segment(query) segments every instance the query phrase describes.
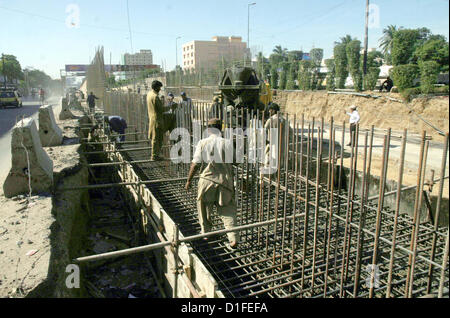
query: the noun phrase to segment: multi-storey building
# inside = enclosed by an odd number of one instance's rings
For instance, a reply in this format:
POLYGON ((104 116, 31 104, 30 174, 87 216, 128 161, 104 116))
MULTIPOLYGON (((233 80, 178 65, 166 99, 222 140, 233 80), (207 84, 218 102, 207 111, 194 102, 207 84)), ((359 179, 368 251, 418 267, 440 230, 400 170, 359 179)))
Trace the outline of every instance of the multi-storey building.
POLYGON ((229 36, 231 37, 218 36, 214 36, 211 41, 193 41, 183 44, 182 49, 182 69, 195 69, 193 70, 207 69, 212 67, 216 67, 219 63, 226 61, 228 63, 238 61, 243 61, 248 55, 247 43, 242 41, 242 37, 229 36))

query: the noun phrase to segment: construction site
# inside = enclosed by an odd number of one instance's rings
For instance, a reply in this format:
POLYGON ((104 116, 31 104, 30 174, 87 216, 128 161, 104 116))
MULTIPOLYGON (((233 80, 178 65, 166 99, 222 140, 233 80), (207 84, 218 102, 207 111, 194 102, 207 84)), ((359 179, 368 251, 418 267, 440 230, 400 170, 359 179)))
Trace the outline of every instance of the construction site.
MULTIPOLYGON (((241 107, 230 110, 223 106, 214 114, 212 98, 197 99, 193 96, 192 107, 180 109, 173 118, 174 127, 183 127, 190 133, 177 144, 188 150, 189 161, 175 160, 174 140, 165 134, 161 161, 151 160, 151 142, 148 138, 148 116, 145 93, 106 89, 103 50, 99 48, 87 73, 87 89, 101 99, 93 114, 83 99, 77 108, 70 107, 64 96, 57 107, 42 106, 39 110, 39 122, 24 117, 14 125, 11 145, 12 167, 3 185, 5 197, 2 204, 25 216, 28 226, 43 239, 41 248, 33 249, 27 259, 4 258, 11 270, 4 277, 2 297, 185 298, 392 298, 449 297, 449 229, 448 225, 449 157, 448 118, 433 124, 422 116, 409 115, 413 124, 402 123, 403 130, 364 122, 371 115, 363 110, 366 97, 354 96, 347 92, 336 98, 347 98, 334 116, 312 107, 310 112, 292 105, 296 100, 278 94, 281 109, 276 118, 276 147, 260 135, 268 116, 264 111, 251 107, 260 96, 258 80, 251 68, 239 67, 227 70, 217 89, 225 96, 241 101, 241 107), (243 159, 233 167, 237 225, 227 230, 217 214, 210 215, 213 226, 210 232, 201 233, 197 209, 197 177, 188 191, 185 186, 196 144, 208 126, 208 121, 216 116, 222 119, 223 131, 232 131, 227 137, 237 145, 243 159), (366 118, 357 128, 355 136, 356 147, 346 146, 351 137, 343 110, 356 100, 366 118), (119 116, 126 120, 128 128, 124 134, 115 133, 104 120, 104 116, 119 116), (265 174, 265 163, 257 157, 267 146, 275 154, 276 170, 265 174), (239 243, 234 250, 227 248, 227 232, 239 232, 239 243), (75 288, 67 283, 71 267, 77 269, 81 276, 75 288), (40 228, 33 224, 33 212, 49 218, 40 228), (28 259, 37 253, 40 257, 32 262, 28 259), (238 134, 239 129, 247 131, 245 135, 238 134)), ((391 98, 384 103, 398 103, 397 109, 412 107, 391 98)), ((1 226, 0 236, 5 239, 13 232, 1 226)), ((16 245, 13 237, 6 244, 16 245)))

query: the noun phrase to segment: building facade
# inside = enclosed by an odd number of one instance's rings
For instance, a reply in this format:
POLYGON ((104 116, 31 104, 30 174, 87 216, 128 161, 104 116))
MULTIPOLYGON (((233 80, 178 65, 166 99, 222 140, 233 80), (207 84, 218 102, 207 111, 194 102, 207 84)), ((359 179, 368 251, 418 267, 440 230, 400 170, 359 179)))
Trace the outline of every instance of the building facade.
POLYGON ((122 64, 125 65, 152 65, 153 63, 153 58, 152 51, 150 50, 140 50, 140 52, 134 54, 126 53, 122 56, 122 64))
POLYGON ((242 41, 242 37, 228 36, 230 37, 218 36, 214 36, 211 41, 192 41, 182 45, 182 69, 191 69, 196 70, 213 68, 223 62, 231 63, 237 61, 243 61, 248 54, 247 43, 242 41))

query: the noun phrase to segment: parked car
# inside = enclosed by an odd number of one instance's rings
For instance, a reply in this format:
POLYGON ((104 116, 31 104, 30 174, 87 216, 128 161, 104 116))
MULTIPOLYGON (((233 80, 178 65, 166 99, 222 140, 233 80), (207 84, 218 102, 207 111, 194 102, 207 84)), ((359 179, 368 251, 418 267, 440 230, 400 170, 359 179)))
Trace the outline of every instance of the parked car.
POLYGON ((22 103, 21 96, 17 91, 13 90, 4 90, 0 91, 0 108, 5 108, 8 106, 13 106, 17 108, 22 107, 22 103))

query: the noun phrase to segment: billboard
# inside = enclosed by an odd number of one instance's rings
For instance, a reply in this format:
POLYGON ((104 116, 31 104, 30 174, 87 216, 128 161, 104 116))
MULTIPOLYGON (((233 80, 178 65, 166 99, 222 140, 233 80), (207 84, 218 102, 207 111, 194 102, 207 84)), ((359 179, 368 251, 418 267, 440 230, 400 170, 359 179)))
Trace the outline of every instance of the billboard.
POLYGON ((88 65, 65 65, 65 71, 68 72, 86 72, 88 67, 88 65))
MULTIPOLYGON (((160 67, 157 65, 152 64, 150 65, 105 65, 105 71, 108 72, 114 72, 135 71, 141 71, 149 69, 155 69, 160 67)), ((68 72, 87 72, 89 65, 65 65, 65 71, 68 72)))

